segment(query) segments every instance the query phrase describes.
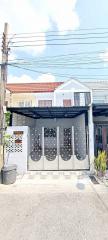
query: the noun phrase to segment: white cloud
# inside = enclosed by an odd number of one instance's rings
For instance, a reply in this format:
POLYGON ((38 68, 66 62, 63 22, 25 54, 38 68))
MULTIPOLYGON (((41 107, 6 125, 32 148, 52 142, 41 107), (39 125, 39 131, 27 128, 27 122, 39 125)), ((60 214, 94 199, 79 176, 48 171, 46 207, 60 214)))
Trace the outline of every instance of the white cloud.
POLYGON ((45 34, 47 31, 52 29, 53 24, 55 24, 58 30, 58 31, 65 30, 72 30, 76 29, 79 25, 79 20, 77 15, 75 11, 75 8, 77 0, 9 0, 0 0, 0 29, 3 29, 3 25, 6 21, 9 23, 10 27, 10 32, 13 33, 36 32, 40 32, 40 31, 44 32, 41 36, 40 38, 43 42, 43 46, 24 48, 22 48, 22 51, 27 51, 31 54, 33 55, 39 53, 40 53, 45 49, 46 39, 45 34))
POLYGON ((56 81, 55 76, 49 73, 50 74, 43 74, 39 76, 36 80, 36 82, 55 82, 56 81))
POLYGON ((75 8, 77 0, 58 0, 47 0, 47 5, 49 10, 48 13, 50 17, 56 24, 59 31, 62 31, 67 29, 67 31, 70 30, 74 30, 79 27, 79 20, 77 15, 75 11, 75 8))
POLYGON ((33 79, 33 78, 27 75, 23 75, 25 74, 22 75, 19 77, 11 75, 8 76, 7 83, 29 83, 44 82, 52 82, 56 81, 55 76, 51 74, 44 74, 40 75, 37 79, 33 79))

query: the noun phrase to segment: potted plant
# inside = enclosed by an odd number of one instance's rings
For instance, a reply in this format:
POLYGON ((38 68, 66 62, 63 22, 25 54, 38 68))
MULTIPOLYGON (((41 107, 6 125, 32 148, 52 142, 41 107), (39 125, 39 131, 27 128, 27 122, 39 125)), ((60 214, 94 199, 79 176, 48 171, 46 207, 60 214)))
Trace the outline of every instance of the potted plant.
POLYGON ((95 158, 94 163, 96 171, 98 177, 103 177, 105 174, 107 166, 107 155, 105 151, 99 151, 98 154, 99 155, 95 158))
POLYGON ((10 166, 8 163, 9 153, 8 148, 10 143, 10 139, 12 136, 8 134, 5 133, 4 136, 4 165, 1 170, 2 183, 5 184, 11 184, 15 182, 16 180, 16 169, 17 169, 16 165, 11 164, 10 166), (7 147, 7 151, 6 149, 7 147))
MULTIPOLYGON (((3 157, 4 161, 3 166, 1 170, 2 183, 5 184, 11 184, 15 182, 16 180, 16 165, 11 165, 13 164, 9 165, 8 163, 9 153, 8 149, 9 150, 8 148, 10 144, 10 142, 12 135, 6 133, 6 129, 5 129, 4 135, 3 138, 3 157)), ((7 129, 7 126, 9 126, 10 117, 10 113, 8 111, 5 117, 6 123, 6 127, 7 129)))

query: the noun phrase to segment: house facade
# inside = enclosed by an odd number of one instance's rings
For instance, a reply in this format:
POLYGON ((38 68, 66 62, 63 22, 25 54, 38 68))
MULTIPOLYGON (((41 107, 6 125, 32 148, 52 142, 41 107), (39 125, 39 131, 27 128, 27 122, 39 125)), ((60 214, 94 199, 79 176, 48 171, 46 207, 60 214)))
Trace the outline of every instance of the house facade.
MULTIPOLYGON (((11 141, 9 150, 10 152, 10 162, 17 164, 19 172, 25 172, 29 170, 93 170, 94 164, 94 152, 98 152, 99 145, 94 141, 100 138, 96 136, 98 131, 96 128, 98 120, 99 124, 107 118, 97 105, 93 105, 93 89, 86 83, 83 84, 78 81, 71 79, 70 81, 64 82, 25 84, 7 84, 7 94, 8 110, 12 113, 11 118, 11 127, 7 130, 12 133, 13 132, 11 141), (23 141, 26 146, 26 151, 23 145, 23 141), (15 160, 11 157, 16 154, 15 160), (18 136, 17 129, 19 129, 19 137, 18 136), (26 154, 26 161, 24 159, 26 154), (19 138, 19 144, 17 140, 19 138)), ((105 132, 104 137, 105 139, 105 132)))

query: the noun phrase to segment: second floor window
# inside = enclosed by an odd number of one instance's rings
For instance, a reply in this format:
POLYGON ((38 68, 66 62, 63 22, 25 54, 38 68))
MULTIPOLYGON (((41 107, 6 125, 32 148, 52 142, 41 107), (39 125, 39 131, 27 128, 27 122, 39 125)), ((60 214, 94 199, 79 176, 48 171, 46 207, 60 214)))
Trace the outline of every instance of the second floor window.
POLYGON ((25 107, 31 107, 32 105, 32 101, 25 101, 25 107))
POLYGON ((31 107, 32 105, 32 101, 22 101, 21 102, 20 101, 18 105, 20 106, 18 107, 31 107))
POLYGON ((85 95, 85 105, 89 105, 91 102, 91 96, 90 92, 86 92, 85 95))
POLYGON ((71 99, 63 99, 63 106, 66 107, 71 107, 72 105, 71 99))
POLYGON ((19 107, 24 107, 24 101, 22 101, 18 103, 19 107))
POLYGON ((51 107, 52 105, 52 100, 38 100, 38 107, 51 107))
POLYGON ((74 95, 74 105, 76 106, 80 106, 80 93, 75 92, 74 95))

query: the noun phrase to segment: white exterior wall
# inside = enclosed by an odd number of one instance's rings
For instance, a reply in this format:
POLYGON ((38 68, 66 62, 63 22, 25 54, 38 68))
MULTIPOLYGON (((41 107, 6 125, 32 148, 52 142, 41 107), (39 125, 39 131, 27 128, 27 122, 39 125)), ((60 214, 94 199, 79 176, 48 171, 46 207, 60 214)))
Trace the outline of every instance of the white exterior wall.
POLYGON ((93 94, 93 103, 108 103, 108 81, 106 80, 99 80, 99 79, 96 81, 90 81, 90 82, 88 81, 84 83, 87 87, 91 89, 93 94))
POLYGON ((62 108, 63 104, 63 100, 66 99, 71 99, 72 101, 72 105, 74 105, 74 93, 72 91, 68 91, 64 92, 66 91, 62 91, 56 92, 55 90, 54 97, 54 105, 57 106, 61 106, 62 108))
POLYGON ((7 133, 11 136, 12 136, 13 139, 12 142, 10 141, 8 152, 5 156, 6 156, 5 160, 5 164, 8 165, 14 164, 17 165, 17 173, 22 174, 22 173, 26 173, 27 171, 27 164, 29 152, 29 141, 28 143, 29 137, 29 128, 25 126, 14 126, 12 127, 8 127, 7 129, 7 133), (14 131, 23 131, 22 140, 22 151, 17 150, 17 143, 15 143, 15 139, 13 137, 14 135, 13 136, 14 131))
POLYGON ((89 92, 90 92, 91 96, 91 104, 92 102, 92 94, 91 90, 84 85, 79 82, 75 80, 72 80, 68 81, 63 84, 57 88, 54 92, 54 105, 57 106, 63 106, 63 99, 70 99, 72 100, 72 104, 74 107, 74 94, 75 92, 80 93, 80 106, 85 106, 85 98, 84 93, 89 92))
POLYGON ((100 104, 104 103, 108 103, 108 89, 100 90, 99 89, 95 90, 93 88, 93 103, 102 103, 100 104))
POLYGON ((54 106, 54 93, 52 92, 48 93, 50 92, 45 93, 47 92, 43 93, 36 93, 36 108, 38 105, 38 101, 41 100, 52 100, 52 106, 54 106))

